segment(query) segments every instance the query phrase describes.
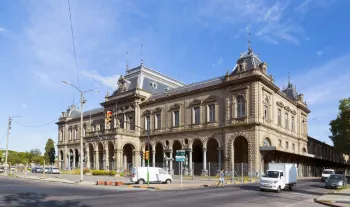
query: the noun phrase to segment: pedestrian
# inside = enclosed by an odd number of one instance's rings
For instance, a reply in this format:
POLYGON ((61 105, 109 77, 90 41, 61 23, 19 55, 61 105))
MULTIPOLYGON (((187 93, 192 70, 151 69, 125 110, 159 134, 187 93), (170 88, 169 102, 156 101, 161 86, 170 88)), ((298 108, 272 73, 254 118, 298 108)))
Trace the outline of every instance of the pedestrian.
POLYGON ((222 169, 219 173, 219 177, 220 175, 219 179, 219 184, 218 182, 217 187, 221 184, 220 183, 222 183, 222 188, 224 188, 224 175, 225 177, 224 173, 224 169, 222 169))

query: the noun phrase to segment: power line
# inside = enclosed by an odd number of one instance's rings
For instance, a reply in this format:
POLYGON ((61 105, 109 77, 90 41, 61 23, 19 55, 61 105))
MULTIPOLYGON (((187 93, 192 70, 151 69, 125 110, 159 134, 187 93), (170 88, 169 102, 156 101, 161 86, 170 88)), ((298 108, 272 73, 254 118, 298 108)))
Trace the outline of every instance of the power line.
POLYGON ((36 128, 45 126, 50 124, 58 120, 56 119, 58 118, 55 119, 51 121, 41 125, 31 126, 23 125, 13 120, 13 122, 20 126, 30 128, 36 128))
POLYGON ((80 89, 80 85, 79 74, 77 64, 76 52, 75 45, 74 33, 73 29, 72 20, 71 11, 70 0, 68 0, 69 13, 70 17, 71 31, 73 46, 74 54, 75 62, 75 66, 77 74, 78 84, 78 85, 80 89))

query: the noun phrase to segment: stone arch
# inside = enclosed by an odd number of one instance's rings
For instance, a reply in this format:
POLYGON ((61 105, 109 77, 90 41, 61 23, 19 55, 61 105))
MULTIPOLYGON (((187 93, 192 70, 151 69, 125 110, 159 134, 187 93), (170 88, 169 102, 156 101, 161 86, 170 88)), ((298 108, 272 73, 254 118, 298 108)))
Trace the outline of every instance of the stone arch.
POLYGON ((87 147, 89 152, 89 153, 88 157, 89 156, 88 160, 89 158, 88 162, 90 166, 87 166, 91 169, 95 169, 95 155, 94 157, 95 151, 95 146, 91 143, 89 143, 87 147))
POLYGON ((202 174, 203 164, 203 151, 204 149, 203 140, 199 138, 196 138, 192 140, 191 139, 190 148, 192 148, 192 161, 194 164, 193 169, 193 173, 196 175, 200 175, 202 174))
POLYGON ((209 140, 215 140, 217 143, 219 148, 220 146, 221 148, 221 143, 219 139, 217 137, 213 136, 212 136, 208 138, 203 141, 203 147, 206 148, 207 148, 207 144, 209 140))
POLYGON ((203 145, 204 142, 202 138, 194 138, 189 140, 189 145, 188 143, 189 148, 193 148, 193 144, 197 139, 200 143, 201 142, 203 148, 204 144, 203 145))
POLYGON ((164 147, 163 143, 158 141, 158 142, 155 143, 155 167, 163 167, 164 151, 164 147))
MULTIPOLYGON (((228 143, 230 148, 228 152, 230 156, 228 161, 229 161, 228 165, 232 170, 232 164, 235 160, 235 152, 234 143, 236 139, 242 137, 247 143, 247 148, 248 160, 247 158, 248 164, 247 162, 248 171, 252 171, 252 140, 248 134, 240 131, 231 136, 230 140, 229 138, 229 143, 228 143)), ((240 168, 242 168, 241 166, 240 168)))
POLYGON ((263 139, 262 146, 272 146, 272 143, 270 138, 268 137, 266 137, 263 139))
POLYGON ((98 142, 97 144, 98 158, 97 163, 98 161, 99 170, 103 170, 104 168, 104 163, 105 159, 104 154, 104 147, 103 142, 98 142))
POLYGON ((106 147, 107 145, 108 153, 108 163, 106 164, 109 166, 105 168, 111 170, 115 169, 114 166, 116 165, 114 164, 115 162, 116 157, 115 159, 114 155, 114 143, 112 141, 108 141, 106 147))
POLYGON ((209 171, 210 171, 210 175, 215 175, 220 168, 221 168, 221 164, 219 158, 220 143, 218 139, 215 137, 211 137, 207 139, 205 145, 207 150, 206 155, 206 161, 211 164, 207 166, 209 171))
MULTIPOLYGON (((173 140, 171 144, 172 146, 171 145, 172 149, 172 157, 175 161, 176 154, 176 150, 180 150, 183 149, 183 146, 180 140, 176 139, 174 140, 173 140)), ((175 175, 179 174, 180 170, 179 172, 179 166, 178 164, 174 164, 173 166, 174 174, 177 174, 175 175)))
POLYGON ((130 170, 133 165, 135 165, 135 161, 134 156, 135 158, 134 152, 136 148, 136 146, 131 142, 126 142, 122 144, 123 154, 123 168, 127 170, 130 170))

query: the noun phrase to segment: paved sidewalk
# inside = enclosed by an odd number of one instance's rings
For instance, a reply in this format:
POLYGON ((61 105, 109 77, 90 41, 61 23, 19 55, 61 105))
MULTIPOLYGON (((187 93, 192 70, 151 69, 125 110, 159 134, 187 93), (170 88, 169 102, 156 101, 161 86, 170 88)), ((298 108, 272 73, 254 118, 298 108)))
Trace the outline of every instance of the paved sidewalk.
POLYGON ((345 190, 336 190, 332 193, 321 196, 315 199, 315 202, 323 204, 327 206, 342 207, 350 207, 350 188, 349 188, 345 190))

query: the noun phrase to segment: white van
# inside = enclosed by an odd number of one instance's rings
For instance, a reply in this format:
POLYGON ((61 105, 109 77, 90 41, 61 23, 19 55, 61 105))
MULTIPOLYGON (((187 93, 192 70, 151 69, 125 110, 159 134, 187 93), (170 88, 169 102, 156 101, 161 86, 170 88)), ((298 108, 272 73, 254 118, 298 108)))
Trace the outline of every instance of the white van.
POLYGON ((292 191, 292 187, 296 185, 297 179, 297 168, 296 164, 282 163, 269 163, 269 165, 268 169, 265 174, 261 177, 260 182, 260 188, 262 191, 267 190, 273 190, 277 192, 280 192, 282 188, 283 189, 287 187, 292 191))
POLYGON ((335 171, 332 169, 324 169, 321 176, 321 182, 325 181, 328 177, 329 178, 330 175, 335 174, 335 171))
MULTIPOLYGON (((149 182, 152 183, 162 183, 171 184, 172 182, 172 176, 165 171, 164 169, 156 167, 149 167, 149 182)), ((142 184, 146 183, 147 181, 147 167, 133 167, 131 171, 130 181, 135 183, 142 184)))

